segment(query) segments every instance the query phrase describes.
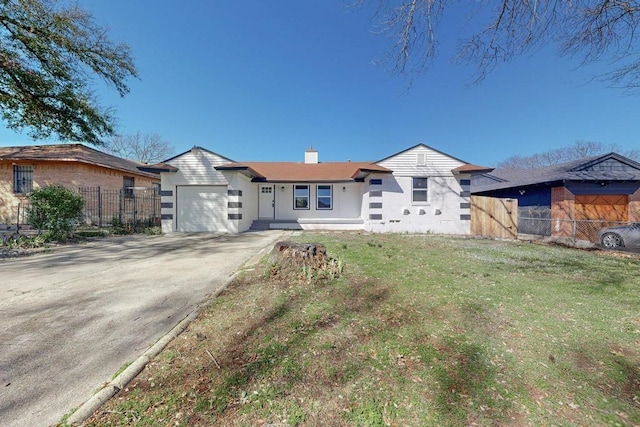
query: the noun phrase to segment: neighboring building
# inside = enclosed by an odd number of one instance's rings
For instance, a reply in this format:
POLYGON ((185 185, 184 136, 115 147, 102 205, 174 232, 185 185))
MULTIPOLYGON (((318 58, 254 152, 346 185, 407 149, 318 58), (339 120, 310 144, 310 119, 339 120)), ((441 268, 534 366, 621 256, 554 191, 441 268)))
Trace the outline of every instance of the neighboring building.
POLYGON ((218 232, 239 233, 252 227, 305 229, 360 230, 376 232, 399 232, 468 234, 470 229, 470 184, 472 174, 487 172, 492 169, 475 166, 445 154, 423 144, 420 144, 376 162, 319 162, 317 151, 311 149, 305 152, 305 162, 236 162, 199 146, 150 168, 162 174, 162 232, 218 232))
POLYGON ((105 190, 123 190, 125 195, 132 195, 136 189, 159 189, 160 181, 158 173, 143 170, 146 165, 107 154, 80 144, 61 144, 57 145, 22 146, 16 147, 0 147, 0 224, 14 224, 17 219, 18 211, 25 206, 30 192, 37 188, 53 184, 59 184, 73 190, 81 188, 99 188, 105 190))
MULTIPOLYGON (((493 172, 473 177, 472 190, 473 195, 517 199, 519 208, 519 217, 524 218, 535 216, 547 220, 547 231, 532 234, 540 234, 556 236, 573 236, 576 232, 572 221, 617 222, 640 222, 640 164, 615 152, 543 168, 513 170, 497 169, 493 172)), ((526 222, 522 225, 519 220, 519 232, 529 233, 526 222)), ((589 236, 581 236, 587 240, 593 240, 593 231, 588 231, 589 236)))

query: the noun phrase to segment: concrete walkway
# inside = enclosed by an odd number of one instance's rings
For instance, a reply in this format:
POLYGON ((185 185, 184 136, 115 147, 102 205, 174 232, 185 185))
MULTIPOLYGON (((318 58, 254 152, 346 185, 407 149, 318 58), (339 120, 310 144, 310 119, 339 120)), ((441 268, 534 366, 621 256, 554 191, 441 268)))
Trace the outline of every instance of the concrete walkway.
POLYGON ((88 399, 126 363, 133 361, 176 325, 204 299, 218 288, 249 259, 270 248, 281 235, 277 230, 229 236, 212 234, 156 236, 136 236, 108 239, 56 250, 52 253, 26 257, 0 260, 0 426, 45 426, 57 423, 62 416, 88 399))

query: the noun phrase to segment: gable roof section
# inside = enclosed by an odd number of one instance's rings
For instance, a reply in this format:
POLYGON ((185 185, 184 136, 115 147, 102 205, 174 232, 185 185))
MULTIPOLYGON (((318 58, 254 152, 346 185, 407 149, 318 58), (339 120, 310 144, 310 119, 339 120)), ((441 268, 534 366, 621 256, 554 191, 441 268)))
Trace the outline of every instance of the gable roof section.
POLYGON ((402 155, 417 148, 423 148, 439 154, 440 155, 453 161, 459 163, 463 164, 450 170, 455 174, 478 174, 491 172, 493 168, 475 165, 469 163, 422 143, 418 144, 413 146, 392 155, 386 157, 376 162, 378 164, 385 162, 391 159, 402 155))
POLYGON ((311 164, 294 162, 238 162, 215 167, 220 171, 239 171, 249 176, 256 181, 281 182, 343 182, 364 179, 369 173, 393 173, 388 169, 370 162, 332 162, 311 164))
POLYGON ((467 162, 457 158, 450 155, 427 145, 423 143, 420 143, 413 146, 379 160, 374 163, 380 163, 399 155, 412 150, 419 147, 423 147, 448 157, 459 162, 467 164, 467 162))
POLYGON ((0 161, 50 161, 88 164, 135 174, 158 178, 157 173, 142 169, 147 165, 133 161, 114 156, 94 149, 81 144, 57 144, 55 145, 42 145, 10 147, 0 147, 0 161))
POLYGON ((183 156, 186 154, 199 150, 221 158, 229 162, 235 162, 235 161, 210 150, 207 149, 200 146, 193 146, 192 148, 186 151, 176 155, 168 159, 167 159, 160 163, 158 163, 158 165, 167 164, 171 161, 183 156))
POLYGON ((491 179, 482 180, 481 184, 473 185, 472 192, 477 193, 496 190, 568 181, 586 182, 591 181, 640 181, 640 163, 615 153, 610 153, 603 155, 590 157, 565 163, 542 168, 528 169, 497 169, 483 177, 491 179))

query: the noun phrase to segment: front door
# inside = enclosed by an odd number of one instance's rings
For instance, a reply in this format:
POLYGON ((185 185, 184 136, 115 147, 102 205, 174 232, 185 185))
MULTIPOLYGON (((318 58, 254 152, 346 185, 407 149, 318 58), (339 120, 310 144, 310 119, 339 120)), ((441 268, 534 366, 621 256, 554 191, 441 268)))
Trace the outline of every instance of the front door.
POLYGON ((259 192, 259 199, 258 203, 259 207, 259 218, 264 219, 274 219, 275 208, 274 191, 274 185, 260 185, 259 192))

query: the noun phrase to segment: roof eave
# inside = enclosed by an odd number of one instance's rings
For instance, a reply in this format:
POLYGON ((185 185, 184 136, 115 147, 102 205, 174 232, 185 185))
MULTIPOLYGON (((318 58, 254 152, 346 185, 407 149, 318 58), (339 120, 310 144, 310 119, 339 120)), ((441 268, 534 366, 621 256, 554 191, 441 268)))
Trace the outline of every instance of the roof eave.
POLYGON ((495 168, 484 167, 482 166, 477 166, 467 164, 453 169, 450 171, 454 174, 483 174, 492 172, 495 168))
POLYGON ((224 172, 238 172, 252 179, 252 181, 261 181, 265 180, 266 182, 266 177, 260 174, 250 167, 243 165, 222 165, 214 167, 216 170, 224 172))

